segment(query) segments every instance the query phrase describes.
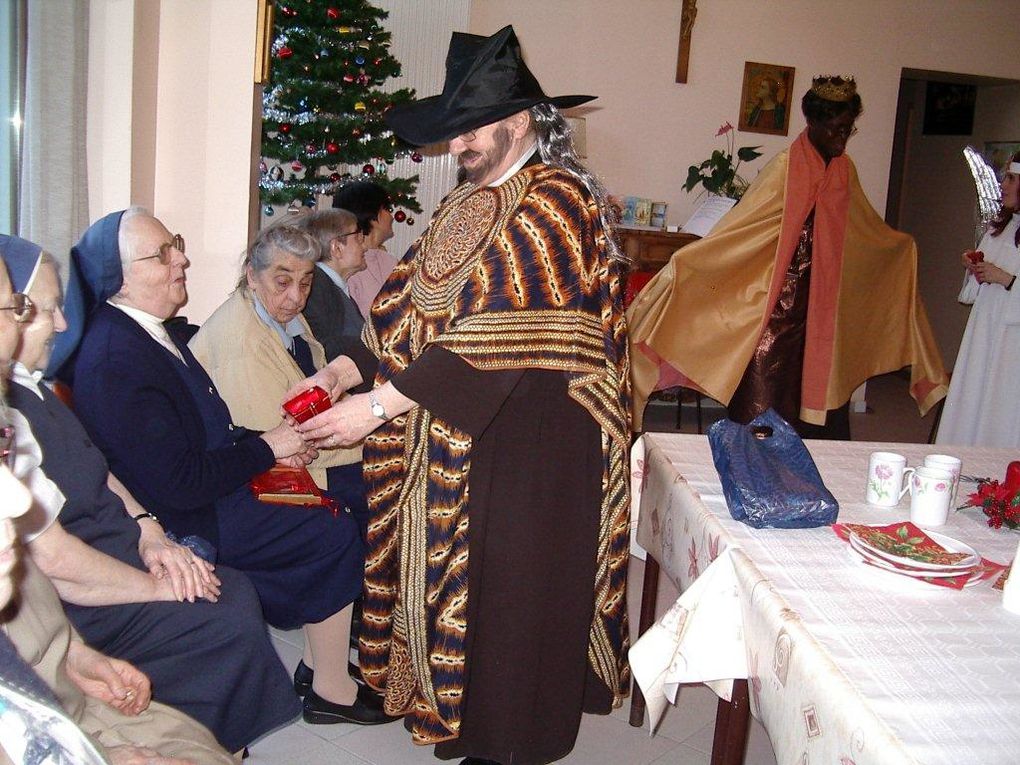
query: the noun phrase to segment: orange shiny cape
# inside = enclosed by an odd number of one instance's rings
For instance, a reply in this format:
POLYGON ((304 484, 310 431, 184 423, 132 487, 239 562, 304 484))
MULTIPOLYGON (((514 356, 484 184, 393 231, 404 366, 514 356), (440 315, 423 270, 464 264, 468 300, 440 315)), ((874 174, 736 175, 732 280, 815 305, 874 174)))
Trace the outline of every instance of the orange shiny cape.
POLYGON ((723 218, 709 236, 674 253, 669 263, 647 284, 628 311, 632 363, 634 427, 640 431, 644 406, 651 391, 681 385, 697 389, 720 402, 728 403, 740 381, 768 321, 807 215, 815 208, 813 251, 801 394, 801 418, 809 423, 824 424, 826 412, 844 405, 859 385, 872 376, 911 366, 910 391, 923 414, 946 394, 948 381, 917 287, 917 251, 912 237, 889 228, 866 199, 851 161, 844 154, 826 165, 804 132, 762 170, 739 204, 723 218))

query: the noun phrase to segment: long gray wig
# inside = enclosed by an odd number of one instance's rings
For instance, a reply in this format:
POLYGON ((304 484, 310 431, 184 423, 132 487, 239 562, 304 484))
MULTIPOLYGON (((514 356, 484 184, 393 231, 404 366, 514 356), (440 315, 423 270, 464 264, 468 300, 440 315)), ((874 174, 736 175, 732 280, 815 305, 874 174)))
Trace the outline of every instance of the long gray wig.
POLYGON ((629 261, 618 245, 613 232, 619 217, 616 207, 610 202, 608 193, 601 181, 581 163, 572 143, 570 127, 558 108, 550 104, 539 104, 529 109, 538 141, 538 147, 543 162, 564 169, 578 177, 594 197, 599 211, 601 222, 606 231, 610 259, 625 263, 629 261))

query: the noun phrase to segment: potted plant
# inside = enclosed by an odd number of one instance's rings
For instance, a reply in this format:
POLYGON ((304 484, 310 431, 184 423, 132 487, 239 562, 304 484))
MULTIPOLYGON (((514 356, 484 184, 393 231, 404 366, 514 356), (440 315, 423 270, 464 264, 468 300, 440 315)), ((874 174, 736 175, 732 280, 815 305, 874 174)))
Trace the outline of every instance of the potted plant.
POLYGON ((742 147, 736 150, 736 163, 734 163, 734 127, 727 121, 717 132, 717 136, 726 136, 726 148, 714 150, 711 156, 700 164, 690 166, 684 188, 688 193, 700 184, 710 193, 739 200, 750 183, 737 173, 741 162, 754 160, 762 155, 758 150, 761 146, 749 147, 742 147))

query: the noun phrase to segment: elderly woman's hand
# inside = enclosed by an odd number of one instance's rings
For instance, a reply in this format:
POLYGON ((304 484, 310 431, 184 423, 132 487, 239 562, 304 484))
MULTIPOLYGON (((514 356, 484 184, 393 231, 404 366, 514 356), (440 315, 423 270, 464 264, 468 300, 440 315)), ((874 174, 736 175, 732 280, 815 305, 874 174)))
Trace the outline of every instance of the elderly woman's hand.
POLYGON ((139 555, 151 574, 158 579, 167 578, 177 600, 193 602, 200 597, 215 603, 220 593, 220 581, 213 572, 213 565, 195 555, 192 550, 169 540, 157 522, 143 518, 140 522, 139 555))
POLYGON ((138 715, 148 707, 151 700, 151 683, 146 675, 128 662, 105 656, 86 645, 78 639, 72 639, 68 644, 66 659, 66 668, 68 676, 83 693, 115 707, 122 713, 129 716, 138 715))
POLYGON ((283 422, 271 430, 265 432, 260 436, 270 447, 274 456, 278 460, 305 453, 308 447, 307 439, 295 430, 290 422, 283 422))

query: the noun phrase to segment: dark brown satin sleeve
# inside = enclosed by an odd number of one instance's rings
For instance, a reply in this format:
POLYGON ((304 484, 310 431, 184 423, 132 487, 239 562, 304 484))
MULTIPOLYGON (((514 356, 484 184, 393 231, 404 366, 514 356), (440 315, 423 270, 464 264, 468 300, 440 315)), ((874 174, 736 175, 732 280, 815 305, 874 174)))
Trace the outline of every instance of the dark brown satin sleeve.
POLYGON ((367 392, 372 389, 378 368, 378 360, 372 352, 371 352, 360 339, 344 342, 344 352, 355 364, 361 374, 363 382, 350 390, 355 393, 367 392))
POLYGON ((391 380, 397 390, 434 414, 475 438, 482 435, 522 377, 524 370, 482 371, 473 367, 456 354, 441 347, 432 346, 406 369, 391 380))

